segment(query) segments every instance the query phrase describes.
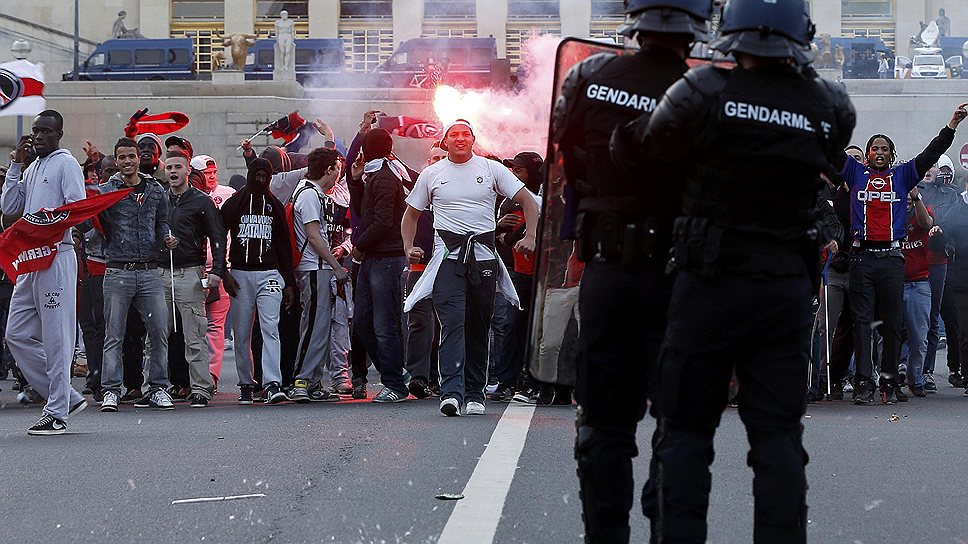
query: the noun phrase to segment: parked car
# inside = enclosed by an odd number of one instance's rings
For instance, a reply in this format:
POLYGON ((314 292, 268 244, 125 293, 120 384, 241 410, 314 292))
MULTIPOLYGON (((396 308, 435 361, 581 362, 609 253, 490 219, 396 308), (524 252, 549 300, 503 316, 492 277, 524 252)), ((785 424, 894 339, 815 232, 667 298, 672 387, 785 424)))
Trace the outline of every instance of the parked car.
POLYGON ((896 66, 897 77, 901 78, 908 77, 915 79, 945 79, 949 77, 949 68, 953 77, 960 78, 962 69, 963 59, 959 54, 945 59, 942 55, 926 54, 924 55, 915 55, 912 59, 901 56, 897 57, 896 66))
MULTIPOLYGON (((194 50, 190 38, 173 38, 169 39, 116 39, 108 40, 97 46, 90 56, 80 64, 79 80, 187 80, 196 79, 194 50)), ((64 81, 73 80, 73 70, 62 75, 64 81)))
POLYGON ((430 88, 438 83, 470 88, 486 87, 494 83, 506 83, 510 76, 510 68, 505 59, 498 59, 496 41, 493 37, 485 38, 419 38, 408 40, 399 47, 394 54, 376 68, 377 82, 381 87, 399 87, 430 88), (506 81, 494 81, 502 78, 506 81))
MULTIPOLYGON (((342 39, 295 39, 295 68, 297 81, 312 86, 321 86, 330 83, 338 83, 334 77, 343 73, 345 69, 345 52, 342 39)), ((259 39, 249 50, 244 71, 246 80, 271 80, 274 66, 274 39, 259 39)))

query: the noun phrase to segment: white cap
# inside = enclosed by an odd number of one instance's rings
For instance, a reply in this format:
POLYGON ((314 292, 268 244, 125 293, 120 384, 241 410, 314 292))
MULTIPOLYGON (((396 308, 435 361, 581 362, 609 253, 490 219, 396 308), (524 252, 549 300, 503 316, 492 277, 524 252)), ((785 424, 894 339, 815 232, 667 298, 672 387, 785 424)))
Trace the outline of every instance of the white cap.
POLYGON ((937 165, 939 168, 947 166, 954 173, 953 161, 946 155, 941 155, 937 163, 937 165))
POLYGON ((217 163, 211 156, 205 155, 197 155, 191 159, 190 164, 191 167, 197 170, 202 171, 206 169, 209 162, 213 163, 217 167, 217 163))

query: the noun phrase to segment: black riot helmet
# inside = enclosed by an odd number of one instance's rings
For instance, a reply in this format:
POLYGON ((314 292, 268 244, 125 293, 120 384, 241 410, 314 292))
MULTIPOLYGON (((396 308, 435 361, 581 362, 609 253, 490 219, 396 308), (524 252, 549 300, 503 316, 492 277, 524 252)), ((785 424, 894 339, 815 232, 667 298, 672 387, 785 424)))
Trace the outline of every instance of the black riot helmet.
POLYGON ((692 35, 695 41, 708 41, 708 35, 707 24, 712 14, 712 0, 624 0, 626 18, 626 22, 618 28, 618 33, 624 36, 631 37, 640 32, 653 32, 692 35))
POLYGON ((805 3, 801 0, 729 0, 723 9, 718 37, 709 46, 725 54, 737 52, 768 58, 791 58, 801 65, 811 63, 815 55, 811 50, 810 45, 815 33, 815 27, 805 10, 805 3))

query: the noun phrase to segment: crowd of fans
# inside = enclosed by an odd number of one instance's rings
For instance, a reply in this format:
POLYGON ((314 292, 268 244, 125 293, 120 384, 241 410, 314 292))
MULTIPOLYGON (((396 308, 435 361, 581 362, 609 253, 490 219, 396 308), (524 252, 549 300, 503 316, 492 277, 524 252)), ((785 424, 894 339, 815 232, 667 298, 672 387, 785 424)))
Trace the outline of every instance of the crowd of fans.
MULTIPOLYGON (((402 199, 413 190, 420 174, 394 156, 392 136, 372 122, 379 112, 367 111, 348 149, 324 121, 314 122, 320 145, 305 155, 271 145, 258 154, 248 139, 240 142, 248 173, 220 184, 219 167, 211 156, 198 153, 187 139, 176 135, 163 140, 151 132, 122 138, 103 152, 87 141, 82 166, 88 196, 131 187, 132 194, 72 231, 78 259, 78 351, 72 375, 86 378, 83 394, 91 396, 103 412, 115 412, 127 404, 166 410, 181 402, 205 408, 219 389, 224 353, 232 350, 238 376, 239 404, 328 402, 372 397, 373 402, 395 402, 439 396, 438 353, 441 332, 432 300, 425 298, 404 314, 403 303, 426 268, 434 249, 434 218, 429 206, 419 214, 413 244, 423 251, 391 279, 381 262, 406 258, 400 229, 402 199), (383 390, 373 397, 366 388, 370 364, 380 373, 383 390)), ((527 309, 498 295, 485 345, 491 400, 550 403, 552 386, 535 382, 526 371, 527 309)), ((496 250, 525 300, 530 292, 533 255, 514 250, 525 231, 525 214, 511 197, 498 201, 490 219, 496 227, 496 250)), ((537 196, 542 158, 535 152, 523 152, 508 160, 488 156, 537 196)), ((21 403, 42 402, 5 348, 0 366, 0 377, 14 376, 21 403)), ((22 167, 5 174, 9 185, 33 160, 30 146, 21 142, 10 160, 22 167)), ((0 280, 0 325, 5 325, 13 284, 5 277, 0 280)), ((444 141, 437 141, 430 150, 427 166, 449 157, 444 141)), ((571 391, 559 388, 556 404, 572 404, 571 391)))

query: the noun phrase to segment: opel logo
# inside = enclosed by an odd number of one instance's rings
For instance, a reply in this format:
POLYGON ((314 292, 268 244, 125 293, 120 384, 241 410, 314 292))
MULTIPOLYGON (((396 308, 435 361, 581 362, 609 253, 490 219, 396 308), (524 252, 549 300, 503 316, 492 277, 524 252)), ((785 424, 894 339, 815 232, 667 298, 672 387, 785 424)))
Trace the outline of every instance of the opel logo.
POLYGON ((886 184, 886 181, 882 178, 875 178, 870 181, 871 186, 876 190, 880 190, 884 188, 886 184))
POLYGON ((15 100, 22 95, 24 88, 22 80, 16 75, 10 71, 5 69, 0 69, 0 110, 2 110, 11 104, 15 100))

